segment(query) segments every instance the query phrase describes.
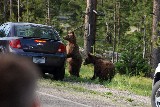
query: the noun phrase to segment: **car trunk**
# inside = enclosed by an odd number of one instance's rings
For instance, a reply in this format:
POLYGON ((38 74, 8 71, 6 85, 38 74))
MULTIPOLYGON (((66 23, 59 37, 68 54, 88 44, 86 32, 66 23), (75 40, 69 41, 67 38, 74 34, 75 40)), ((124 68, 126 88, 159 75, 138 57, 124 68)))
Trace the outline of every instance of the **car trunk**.
POLYGON ((33 38, 27 38, 23 37, 21 40, 20 38, 21 44, 23 51, 27 52, 31 52, 46 53, 56 53, 58 50, 59 46, 61 43, 57 41, 48 39, 33 38))

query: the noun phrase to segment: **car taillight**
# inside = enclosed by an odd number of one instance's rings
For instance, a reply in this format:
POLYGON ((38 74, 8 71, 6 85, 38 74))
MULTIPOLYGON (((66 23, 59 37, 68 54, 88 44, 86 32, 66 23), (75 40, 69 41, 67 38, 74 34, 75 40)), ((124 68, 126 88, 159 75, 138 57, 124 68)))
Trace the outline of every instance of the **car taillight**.
POLYGON ((9 41, 9 45, 13 48, 18 48, 18 49, 22 47, 21 44, 20 40, 18 39, 14 39, 16 40, 11 40, 9 41))
POLYGON ((66 51, 66 46, 64 44, 60 44, 58 50, 58 52, 63 53, 67 52, 66 51))
POLYGON ((35 42, 42 43, 46 43, 46 40, 34 40, 35 42))

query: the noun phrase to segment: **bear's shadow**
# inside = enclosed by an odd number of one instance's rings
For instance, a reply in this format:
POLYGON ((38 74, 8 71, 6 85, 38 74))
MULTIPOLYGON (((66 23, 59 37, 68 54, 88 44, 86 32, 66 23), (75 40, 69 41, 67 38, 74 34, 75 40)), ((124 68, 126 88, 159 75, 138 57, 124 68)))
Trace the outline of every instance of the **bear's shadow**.
POLYGON ((80 76, 81 77, 71 76, 67 74, 66 73, 64 80, 63 79, 64 82, 75 83, 80 83, 84 84, 82 83, 87 84, 99 84, 103 85, 107 83, 109 83, 109 81, 102 81, 98 79, 100 78, 94 79, 96 80, 91 80, 91 77, 86 77, 84 78, 80 76))
MULTIPOLYGON (((99 78, 95 79, 96 80, 91 80, 91 77, 81 77, 83 76, 78 77, 74 76, 70 76, 70 74, 65 74, 65 76, 63 80, 63 82, 76 83, 80 83, 84 84, 82 83, 87 84, 99 84, 103 85, 107 83, 109 83, 109 81, 100 81, 99 78)), ((56 80, 52 79, 54 77, 52 75, 48 74, 42 77, 45 79, 49 79, 50 81, 50 79, 54 81, 56 80)))

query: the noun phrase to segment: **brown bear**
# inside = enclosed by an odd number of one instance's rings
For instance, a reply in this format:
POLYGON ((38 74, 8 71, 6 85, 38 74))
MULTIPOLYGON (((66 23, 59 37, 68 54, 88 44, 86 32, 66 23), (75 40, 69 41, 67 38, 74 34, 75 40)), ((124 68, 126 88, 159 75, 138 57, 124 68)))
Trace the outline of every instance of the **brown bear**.
POLYGON ((67 37, 66 35, 63 39, 68 41, 68 43, 66 47, 67 57, 67 61, 69 64, 69 71, 70 75, 76 76, 79 77, 79 74, 82 62, 82 58, 81 55, 79 51, 79 47, 77 43, 76 44, 76 39, 75 35, 73 31, 69 31, 67 37))
POLYGON ((111 80, 114 76, 115 75, 114 64, 110 61, 103 59, 104 58, 93 56, 95 55, 88 54, 88 56, 85 60, 84 65, 91 64, 91 62, 94 66, 94 74, 92 78, 91 79, 93 80, 97 78, 98 76, 100 80, 107 80, 111 81, 111 80))

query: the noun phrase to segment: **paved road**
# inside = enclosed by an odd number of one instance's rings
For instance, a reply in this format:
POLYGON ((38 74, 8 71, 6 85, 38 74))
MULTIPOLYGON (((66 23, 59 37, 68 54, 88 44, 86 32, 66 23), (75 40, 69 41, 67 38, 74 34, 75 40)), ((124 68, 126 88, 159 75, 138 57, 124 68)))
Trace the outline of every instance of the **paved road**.
POLYGON ((53 95, 41 92, 37 92, 40 98, 41 103, 42 107, 92 107, 87 105, 86 105, 76 102, 66 99, 53 95))

